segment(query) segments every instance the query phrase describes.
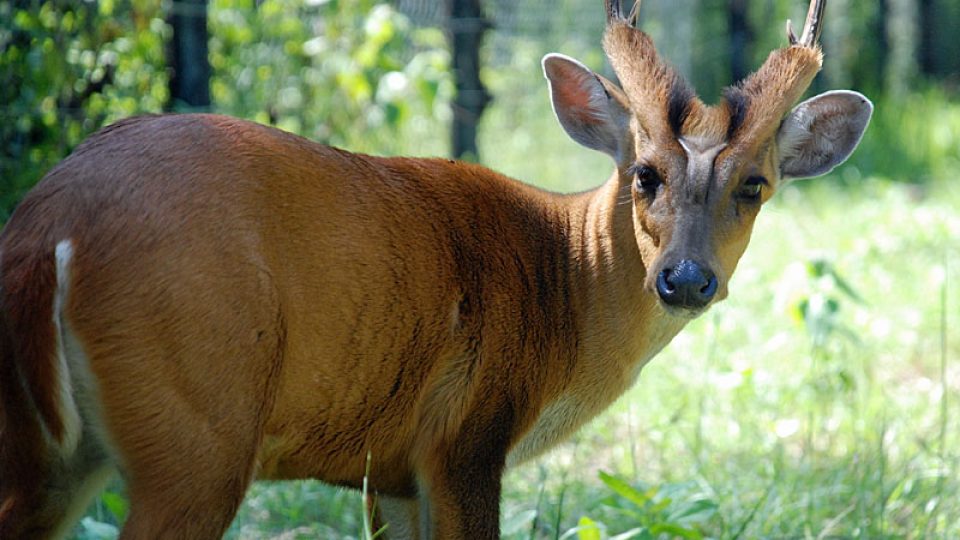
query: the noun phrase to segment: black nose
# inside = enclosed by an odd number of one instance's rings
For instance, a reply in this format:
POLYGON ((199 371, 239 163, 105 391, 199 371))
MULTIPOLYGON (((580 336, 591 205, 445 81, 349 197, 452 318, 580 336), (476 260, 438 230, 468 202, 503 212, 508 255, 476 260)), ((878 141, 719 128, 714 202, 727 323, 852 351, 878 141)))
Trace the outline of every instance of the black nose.
POLYGON ((673 268, 666 268, 659 273, 657 280, 657 290, 660 297, 665 303, 671 306, 695 309, 705 307, 716 293, 718 285, 716 277, 712 271, 691 260, 683 259, 673 268))

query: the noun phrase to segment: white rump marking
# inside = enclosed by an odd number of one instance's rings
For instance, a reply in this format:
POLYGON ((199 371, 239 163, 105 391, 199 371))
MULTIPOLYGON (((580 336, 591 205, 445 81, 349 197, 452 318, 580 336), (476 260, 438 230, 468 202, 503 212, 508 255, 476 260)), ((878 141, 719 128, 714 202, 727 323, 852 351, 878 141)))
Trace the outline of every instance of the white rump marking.
POLYGON ((64 425, 64 435, 60 443, 64 456, 71 456, 77 448, 81 433, 81 420, 78 408, 73 395, 73 390, 67 356, 65 352, 65 328, 63 311, 69 288, 70 277, 69 273, 73 252, 72 240, 67 239, 58 243, 55 250, 57 286, 53 301, 53 322, 56 329, 57 381, 60 415, 64 425))

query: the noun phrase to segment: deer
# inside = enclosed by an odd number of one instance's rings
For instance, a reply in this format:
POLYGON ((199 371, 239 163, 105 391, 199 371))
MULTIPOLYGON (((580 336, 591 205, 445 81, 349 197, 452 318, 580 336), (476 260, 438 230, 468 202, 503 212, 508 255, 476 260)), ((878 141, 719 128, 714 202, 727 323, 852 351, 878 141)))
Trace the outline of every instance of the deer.
POLYGON ((26 194, 0 235, 0 538, 63 538, 110 477, 119 472, 131 503, 121 539, 222 537, 253 480, 311 478, 376 494, 375 520, 388 538, 491 539, 499 537, 499 502, 503 472, 556 446, 632 386, 643 368, 688 322, 725 297, 761 206, 792 179, 823 175, 847 159, 858 144, 873 112, 871 101, 855 91, 829 91, 796 104, 821 68, 820 37, 825 1, 812 0, 799 38, 787 22, 788 46, 774 50, 756 72, 724 91, 718 105, 705 105, 678 73, 659 57, 650 37, 638 28, 639 1, 627 13, 619 0, 607 0, 603 47, 618 84, 560 53, 544 56, 542 67, 558 123, 575 142, 610 156, 615 167, 607 182, 586 193, 555 195, 473 164, 437 158, 374 157, 331 148, 264 125, 212 114, 156 115, 118 121, 88 138, 26 194))

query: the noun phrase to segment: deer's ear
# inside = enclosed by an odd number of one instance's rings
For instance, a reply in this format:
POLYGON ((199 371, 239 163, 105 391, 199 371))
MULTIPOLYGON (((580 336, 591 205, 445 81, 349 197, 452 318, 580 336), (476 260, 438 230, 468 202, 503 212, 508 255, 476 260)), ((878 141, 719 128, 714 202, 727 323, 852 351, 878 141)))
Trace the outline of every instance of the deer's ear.
POLYGON ((781 173, 785 179, 819 176, 825 174, 846 160, 859 143, 870 119, 873 109, 872 103, 863 95, 853 91, 832 91, 821 94, 799 104, 783 121, 777 136, 781 173))
POLYGON ((569 57, 554 53, 546 55, 542 62, 544 74, 548 81, 554 111, 561 125, 573 140, 587 147, 604 152, 619 162, 622 155, 622 148, 629 123, 627 112, 621 103, 610 94, 599 76, 577 61, 569 57))

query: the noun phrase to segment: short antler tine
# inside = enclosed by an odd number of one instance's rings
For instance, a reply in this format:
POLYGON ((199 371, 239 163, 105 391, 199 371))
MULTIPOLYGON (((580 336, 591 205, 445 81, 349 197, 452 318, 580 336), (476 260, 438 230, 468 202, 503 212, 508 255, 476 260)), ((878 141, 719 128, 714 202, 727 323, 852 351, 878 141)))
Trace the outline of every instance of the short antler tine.
POLYGON ((620 19, 622 17, 621 12, 620 0, 605 0, 605 4, 607 15, 607 23, 609 24, 616 20, 620 19))
POLYGON ((819 40, 822 30, 822 23, 826 0, 812 0, 808 12, 802 36, 800 41, 802 46, 810 47, 814 47, 819 40))
POLYGON ((786 31, 790 46, 796 45, 798 41, 793 28, 792 22, 789 18, 786 22, 786 31))
POLYGON ((636 27, 637 25, 640 7, 641 5, 641 0, 635 0, 635 1, 629 14, 627 17, 627 21, 630 26, 636 27))

